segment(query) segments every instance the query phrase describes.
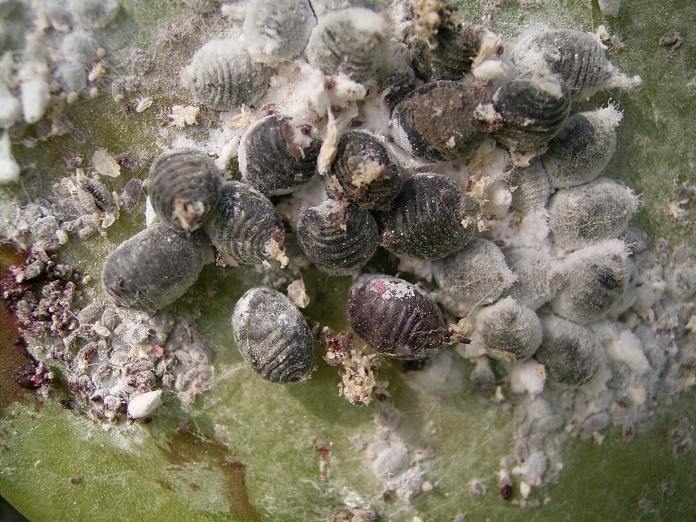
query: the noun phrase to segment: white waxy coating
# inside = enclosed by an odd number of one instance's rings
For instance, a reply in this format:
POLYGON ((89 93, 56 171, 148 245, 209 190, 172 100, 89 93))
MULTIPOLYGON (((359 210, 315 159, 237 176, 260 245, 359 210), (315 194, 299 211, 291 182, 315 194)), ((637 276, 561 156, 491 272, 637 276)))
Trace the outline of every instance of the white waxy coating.
POLYGON ((47 69, 45 64, 37 63, 27 65, 21 74, 23 78, 20 85, 20 94, 23 114, 26 122, 30 124, 36 123, 42 119, 48 107, 50 99, 50 90, 47 78, 47 69))
POLYGON ((162 392, 160 389, 132 396, 128 404, 127 410, 130 418, 137 419, 146 417, 153 413, 162 403, 161 396, 162 392))
POLYGON ((9 133, 5 130, 0 130, 0 184, 15 182, 19 180, 20 168, 12 154, 9 133))

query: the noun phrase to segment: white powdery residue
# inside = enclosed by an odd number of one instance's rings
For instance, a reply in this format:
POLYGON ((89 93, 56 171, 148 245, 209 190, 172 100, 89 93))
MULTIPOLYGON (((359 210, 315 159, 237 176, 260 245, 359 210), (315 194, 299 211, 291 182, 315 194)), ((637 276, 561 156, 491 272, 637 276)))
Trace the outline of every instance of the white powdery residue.
POLYGON ((0 130, 0 184, 15 182, 19 180, 20 168, 12 154, 11 145, 9 134, 6 130, 0 130))
POLYGON ((307 183, 287 197, 283 198, 276 206, 276 210, 294 226, 297 222, 301 213, 305 208, 317 206, 327 199, 326 189, 322 180, 319 176, 315 176, 307 183))
POLYGON ((337 153, 337 148, 340 137, 350 126, 352 121, 358 114, 357 104, 353 103, 345 110, 336 115, 330 110, 328 113, 328 121, 323 143, 320 150, 317 161, 317 170, 322 175, 326 175, 329 171, 337 153))
POLYGON ((236 21, 242 21, 245 19, 246 3, 244 2, 237 2, 235 3, 225 3, 221 5, 221 12, 222 16, 231 20, 236 21))
POLYGON ((0 83, 0 129, 4 129, 12 127, 19 119, 21 117, 22 111, 21 105, 19 100, 9 92, 4 84, 0 83))
POLYGON ((402 254, 397 254, 397 258, 399 259, 398 272, 409 272, 415 274, 420 278, 427 281, 433 281, 432 268, 432 264, 429 260, 421 259, 402 254))
POLYGON ((388 300, 392 298, 399 299, 403 299, 408 297, 412 297, 416 294, 413 286, 400 282, 396 282, 385 280, 384 282, 385 290, 382 294, 382 299, 388 300))
POLYGON ((650 370, 650 365, 644 353, 641 340, 633 333, 629 330, 623 330, 607 347, 607 354, 613 359, 623 362, 639 375, 641 375, 650 370))
POLYGON ((25 64, 20 71, 19 75, 20 79, 20 94, 22 109, 25 121, 30 124, 36 123, 42 119, 48 107, 50 100, 50 89, 48 81, 48 68, 44 62, 30 62, 25 64))
POLYGON ((151 107, 153 103, 153 99, 150 97, 144 97, 139 99, 135 109, 137 113, 141 113, 151 107))
POLYGON ((389 136, 390 116, 391 112, 377 92, 371 93, 361 102, 358 119, 361 123, 360 128, 372 132, 382 143, 382 136, 389 136))
POLYGON ((587 119, 596 121, 604 126, 608 129, 613 129, 618 127, 623 118, 623 112, 619 109, 617 105, 610 103, 607 107, 603 107, 595 110, 583 113, 587 119))
POLYGON ((98 173, 103 176, 115 178, 121 175, 120 166, 112 155, 104 149, 97 149, 92 156, 92 164, 98 173))
POLYGON ((156 213, 151 203, 149 196, 145 199, 145 218, 146 226, 150 226, 158 221, 156 213))
POLYGON ((153 413, 161 404, 161 389, 131 396, 127 409, 129 417, 136 419, 146 417, 153 413))
POLYGON ((472 68, 472 73, 476 79, 483 81, 491 81, 498 80, 505 77, 509 71, 509 67, 501 60, 490 59, 492 60, 487 60, 472 68))
POLYGON ((200 107, 188 105, 189 106, 174 105, 169 116, 172 126, 180 127, 182 128, 188 125, 192 125, 196 124, 198 115, 200 111, 200 107))
POLYGON ((502 41, 500 37, 491 31, 488 30, 481 36, 480 41, 479 52, 472 62, 472 67, 476 67, 480 65, 490 58, 499 56, 502 45, 502 41))
POLYGON ((512 364, 509 368, 508 376, 510 381, 510 388, 512 392, 517 394, 528 393, 533 397, 537 395, 543 391, 546 378, 546 374, 545 367, 535 361, 527 361, 525 362, 512 364))
POLYGON ((310 298, 306 291, 304 280, 300 278, 301 279, 294 280, 287 288, 287 294, 289 298, 296 306, 300 308, 304 308, 310 304, 310 298))
POLYGON ((512 475, 523 477, 528 484, 537 486, 541 485, 548 466, 548 460, 544 453, 540 451, 536 451, 531 453, 525 463, 512 469, 512 475))

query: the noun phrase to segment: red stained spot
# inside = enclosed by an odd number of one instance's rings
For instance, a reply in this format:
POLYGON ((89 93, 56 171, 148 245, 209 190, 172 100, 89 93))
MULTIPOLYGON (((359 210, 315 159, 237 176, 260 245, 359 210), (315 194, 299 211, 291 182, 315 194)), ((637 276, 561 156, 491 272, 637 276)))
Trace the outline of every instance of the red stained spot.
POLYGON ((381 295, 382 294, 386 291, 386 288, 383 280, 379 279, 377 279, 372 283, 372 287, 374 291, 375 291, 381 295))
POLYGON ((155 345, 152 350, 155 357, 161 358, 164 354, 164 349, 163 347, 159 345, 155 345))

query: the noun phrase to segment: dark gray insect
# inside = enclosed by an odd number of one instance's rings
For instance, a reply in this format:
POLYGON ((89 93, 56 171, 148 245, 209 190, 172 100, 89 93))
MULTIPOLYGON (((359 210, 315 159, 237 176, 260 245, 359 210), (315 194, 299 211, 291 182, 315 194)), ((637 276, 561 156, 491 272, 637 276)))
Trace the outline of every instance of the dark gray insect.
POLYGON ((567 86, 573 98, 589 98, 593 93, 607 85, 615 68, 607 59, 604 51, 596 36, 580 31, 569 29, 552 29, 530 34, 521 40, 512 53, 513 61, 521 68, 538 67, 540 58, 547 65, 551 72, 558 74, 567 86))
POLYGON ((418 77, 426 81, 437 80, 457 80, 470 70, 474 59, 480 51, 482 38, 489 32, 485 26, 472 24, 462 24, 449 19, 445 24, 440 26, 432 42, 426 42, 419 40, 414 49, 413 67, 418 77))
POLYGON ((131 178, 124 187, 119 197, 119 205, 121 209, 129 211, 135 208, 143 192, 143 185, 141 180, 137 178, 131 178))
POLYGON ((616 128, 622 116, 618 110, 611 106, 593 111, 574 114, 568 118, 554 139, 549 142, 549 149, 541 158, 543 165, 552 187, 557 188, 565 188, 586 183, 598 177, 609 162, 615 151, 617 143, 616 128))
POLYGON ((622 241, 614 239, 599 243, 575 252, 565 258, 563 264, 566 281, 551 303, 554 313, 580 324, 586 324, 603 318, 622 297, 629 280, 629 264, 627 247, 622 241))
POLYGON ((535 310, 553 298, 563 282, 563 278, 559 263, 547 252, 541 249, 520 247, 516 248, 506 249, 504 253, 507 264, 515 275, 516 280, 505 293, 521 304, 535 310))
POLYGON ((540 317, 543 335, 543 340, 541 345, 534 355, 535 359, 545 366, 547 376, 554 382, 573 387, 581 386, 589 381, 595 374, 599 366, 601 348, 593 332, 584 327, 554 315, 546 315, 540 317))
POLYGON ((416 79, 412 70, 409 69, 404 71, 398 70, 386 76, 381 83, 381 92, 382 99, 387 107, 391 110, 407 96, 411 92, 416 88, 416 79))
POLYGON ((638 207, 638 199, 631 189, 606 178, 600 178, 588 184, 557 191, 552 197, 548 206, 550 218, 549 222, 555 245, 566 250, 581 248, 597 242, 618 237, 625 233, 631 219, 638 207))
POLYGON ((528 167, 521 167, 515 168, 506 176, 510 186, 516 188, 512 193, 512 198, 511 207, 516 210, 524 214, 528 214, 537 210, 544 209, 551 194, 551 188, 548 177, 540 161, 535 158, 528 167))
POLYGON ((478 205, 474 199, 462 193, 459 187, 452 179, 440 174, 417 174, 405 182, 390 211, 379 215, 382 232, 382 244, 390 250, 423 259, 440 259, 459 251, 470 242, 474 234, 478 205))
POLYGON ((465 308, 492 303, 498 299, 504 290, 514 282, 515 277, 506 264, 504 256, 498 247, 493 242, 478 238, 471 241, 462 251, 433 263, 433 275, 439 287, 459 305, 465 308))
POLYGON ((428 83, 413 91, 396 106, 392 118, 392 136, 397 144, 405 150, 420 158, 435 161, 449 160, 465 158, 479 146, 491 129, 491 123, 486 121, 485 116, 479 113, 481 106, 490 102, 490 98, 483 84, 474 80, 456 82, 443 80, 428 83))
POLYGON ((271 202, 260 192, 240 182, 232 181, 223 183, 220 192, 220 197, 214 211, 204 225, 204 229, 214 246, 222 253, 229 256, 241 265, 256 265, 282 256, 285 236, 282 221, 271 202))
POLYGON ((252 104, 262 97, 269 85, 271 69, 264 65, 254 61, 239 40, 211 40, 195 53, 190 64, 182 72, 182 79, 184 86, 191 90, 198 102, 215 110, 227 110, 245 104, 252 104))
POLYGON ((337 75, 343 73, 355 81, 363 83, 376 79, 380 68, 384 60, 388 39, 388 28, 383 18, 371 10, 362 8, 351 8, 329 14, 321 18, 311 34, 306 52, 309 63, 320 70, 326 75, 337 75))
POLYGON ((363 208, 387 211, 399 192, 402 181, 399 167, 394 163, 380 141, 368 132, 355 130, 345 133, 339 140, 336 158, 332 166, 330 175, 326 177, 327 187, 332 196, 352 202, 363 208))
POLYGON ((263 378, 276 383, 296 382, 306 379, 314 366, 314 353, 313 338, 306 321, 299 310, 284 294, 266 287, 250 289, 236 303, 231 320, 235 342, 242 356, 255 372, 263 378))
POLYGON ((85 175, 81 169, 77 169, 76 181, 78 188, 78 197, 87 211, 91 202, 99 210, 106 212, 116 212, 117 208, 111 193, 99 180, 91 178, 85 175))
POLYGON ((376 222, 368 211, 354 205, 345 205, 333 200, 326 200, 321 205, 305 209, 298 220, 297 227, 298 240, 307 257, 321 270, 332 275, 348 275, 356 273, 370 260, 379 245, 380 237, 376 222))
POLYGON ((258 190, 267 196, 288 194, 296 190, 309 181, 317 171, 317 159, 322 143, 316 136, 316 129, 308 124, 297 124, 289 117, 278 115, 270 115, 251 126, 242 137, 238 153, 239 168, 244 180, 258 190))
POLYGON ((355 332, 359 335, 372 347, 380 353, 404 360, 424 358, 454 341, 453 336, 446 326, 441 313, 436 303, 415 286, 399 278, 383 275, 362 276, 351 286, 347 307, 348 321, 355 332))
POLYGON ((204 250, 201 238, 198 234, 187 234, 165 223, 155 223, 121 244, 109 255, 104 265, 102 275, 102 285, 109 297, 118 305, 150 312, 154 312, 163 308, 177 300, 195 283, 203 266, 204 250))
POLYGON ((243 29, 249 52, 255 60, 272 65, 299 56, 304 50, 316 21, 309 0, 251 0, 247 6, 243 29))
POLYGON ((507 297, 490 306, 483 308, 476 317, 476 330, 485 343, 487 354, 492 358, 506 361, 523 360, 531 356, 538 348, 542 339, 542 331, 540 322, 535 312, 511 298, 507 297))
POLYGON ((510 150, 525 152, 537 149, 548 143, 558 132, 569 115, 571 98, 568 89, 558 76, 539 72, 531 72, 522 74, 499 87, 493 97, 493 105, 502 118, 502 125, 494 134, 497 141, 510 150))
POLYGON ((189 149, 180 149, 164 153, 157 157, 150 167, 148 180, 149 186, 149 196, 154 210, 161 219, 185 231, 193 231, 199 228, 216 206, 220 193, 221 177, 212 160, 204 153, 189 149))

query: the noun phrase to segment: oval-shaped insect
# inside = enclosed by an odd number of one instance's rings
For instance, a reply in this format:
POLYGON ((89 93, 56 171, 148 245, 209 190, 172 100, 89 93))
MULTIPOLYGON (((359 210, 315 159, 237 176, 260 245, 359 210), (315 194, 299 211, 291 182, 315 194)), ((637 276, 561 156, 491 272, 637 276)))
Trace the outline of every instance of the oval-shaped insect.
POLYGON ((418 174, 404 182, 402 189, 394 202, 390 211, 379 215, 382 232, 383 245, 390 250, 423 259, 440 259, 459 251, 467 245, 474 235, 478 205, 474 199, 462 193, 459 187, 452 179, 440 174, 418 174))
POLYGON ((505 249, 504 253, 507 264, 515 275, 516 279, 505 293, 521 304, 535 310, 552 299, 563 282, 562 270, 559 262, 543 249, 523 247, 505 249))
POLYGON ((510 297, 506 297, 492 305, 482 309, 476 317, 476 331, 481 337, 485 344, 487 354, 492 358, 506 361, 523 360, 531 356, 538 348, 542 339, 541 324, 535 312, 529 308, 520 304, 510 297))
POLYGON ((316 136, 316 129, 308 124, 294 122, 290 117, 278 115, 270 115, 251 126, 242 137, 238 153, 239 167, 243 180, 267 196, 288 194, 298 189, 312 178, 317 171, 317 159, 322 143, 316 136))
POLYGON ((203 242, 198 234, 186 234, 165 223, 156 223, 145 229, 121 244, 107 257, 102 274, 103 287, 108 296, 118 305, 150 312, 154 312, 163 308, 177 300, 195 283, 203 266, 204 256, 203 242))
POLYGON ((552 191, 548 177, 540 161, 535 158, 528 167, 517 167, 508 173, 507 178, 509 184, 512 190, 512 196, 511 207, 516 210, 524 214, 536 211, 545 208, 552 191))
POLYGON ((525 152, 537 149, 548 143, 559 131, 569 114, 571 100, 568 89, 558 76, 535 71, 522 74, 500 86, 493 97, 493 105, 502 118, 502 125, 494 134, 497 141, 510 150, 525 152))
POLYGON ((391 134, 396 143, 405 150, 420 158, 435 161, 449 160, 465 158, 481 144, 490 129, 490 123, 480 111, 483 105, 490 103, 490 98, 482 83, 472 80, 462 82, 446 81, 442 80, 428 83, 413 91, 396 106, 393 113, 391 134))
POLYGON ((437 261, 432 265, 433 275, 438 285, 446 295, 450 296, 461 308, 469 308, 492 303, 498 299, 504 290, 514 282, 515 277, 508 267, 502 252, 494 243, 486 239, 476 238, 469 243, 461 252, 437 261))
POLYGON ((247 6, 243 29, 245 39, 249 45, 248 50, 252 57, 257 61, 273 65, 300 55, 306 46, 312 30, 317 23, 309 0, 251 0, 247 6))
POLYGON ((348 275, 356 273, 370 260, 379 245, 380 238, 376 222, 368 211, 354 205, 345 205, 333 200, 327 200, 318 206, 305 209, 298 220, 297 227, 298 240, 307 257, 321 270, 332 275, 348 275))
POLYGON ((473 61, 479 53, 483 37, 489 33, 488 29, 482 25, 457 23, 453 20, 449 20, 440 26, 432 42, 426 42, 419 40, 414 49, 413 67, 418 77, 426 81, 437 80, 457 80, 470 71, 473 61))
POLYGON ((271 69, 253 60, 241 41, 235 40, 213 40, 208 42, 195 53, 190 64, 181 71, 183 85, 191 91, 198 102, 216 110, 227 110, 245 104, 252 104, 264 95, 269 85, 271 69))
POLYGON ((573 387, 578 387, 588 382, 595 374, 599 366, 601 348, 593 332, 587 328, 554 315, 545 315, 540 317, 542 328, 543 341, 541 345, 534 355, 535 359, 544 365, 548 378, 554 382, 573 387))
POLYGON ((588 112, 578 113, 569 117, 561 128, 558 134, 550 141, 548 151, 540 158, 552 187, 557 188, 566 188, 586 183, 598 177, 607 165, 615 152, 617 143, 616 128, 621 120, 623 114, 612 106, 588 112))
POLYGON ((117 0, 68 0, 68 7, 78 25, 91 29, 100 29, 105 27, 115 20, 119 11, 119 4, 117 0))
POLYGON ((312 32, 306 51, 309 63, 320 70, 326 75, 344 74, 357 82, 365 83, 376 79, 384 60, 389 34, 386 22, 380 15, 368 9, 360 8, 352 8, 331 13, 321 18, 312 32))
POLYGON ((299 310, 284 294, 266 287, 250 289, 236 303, 231 320, 235 342, 242 356, 255 372, 263 378, 276 383, 296 382, 306 379, 314 366, 314 352, 313 339, 306 321, 299 310))
POLYGON ((220 196, 214 211, 204 225, 204 230, 217 250, 242 265, 255 265, 284 256, 283 248, 285 235, 282 221, 271 202, 260 192, 240 182, 230 181, 222 184, 220 196))
POLYGON ((189 149, 178 149, 161 154, 151 165, 148 178, 150 200, 155 211, 160 218, 173 225, 186 231, 197 230, 215 208, 219 197, 221 177, 212 160, 204 153, 189 149))
POLYGON ((399 278, 383 275, 362 276, 351 286, 347 307, 348 320, 353 330, 371 346, 380 353, 404 360, 423 358, 451 343, 451 334, 445 324, 441 313, 436 303, 415 286, 399 278))
POLYGON ((377 138, 368 132, 355 130, 343 134, 339 140, 336 158, 332 166, 330 175, 326 177, 327 187, 334 197, 343 198, 363 208, 379 210, 388 210, 399 192, 402 181, 399 167, 393 162, 384 147, 377 138))
POLYGON ((552 29, 531 33, 522 38, 512 52, 513 60, 521 69, 538 69, 541 64, 545 64, 550 71, 560 76, 574 98, 587 98, 608 84, 615 68, 607 59, 598 37, 589 33, 570 29, 552 29))
POLYGON ((580 248, 608 239, 617 238, 626 232, 631 219, 638 207, 638 198, 631 189, 606 178, 600 178, 588 184, 557 191, 551 198, 548 206, 550 219, 549 223, 553 236, 554 244, 558 247, 568 250, 580 248))
POLYGON ((551 303, 554 313, 580 324, 586 324, 603 318, 622 297, 629 280, 628 250, 622 240, 613 239, 590 246, 572 253, 563 260, 563 268, 566 280, 551 303))

